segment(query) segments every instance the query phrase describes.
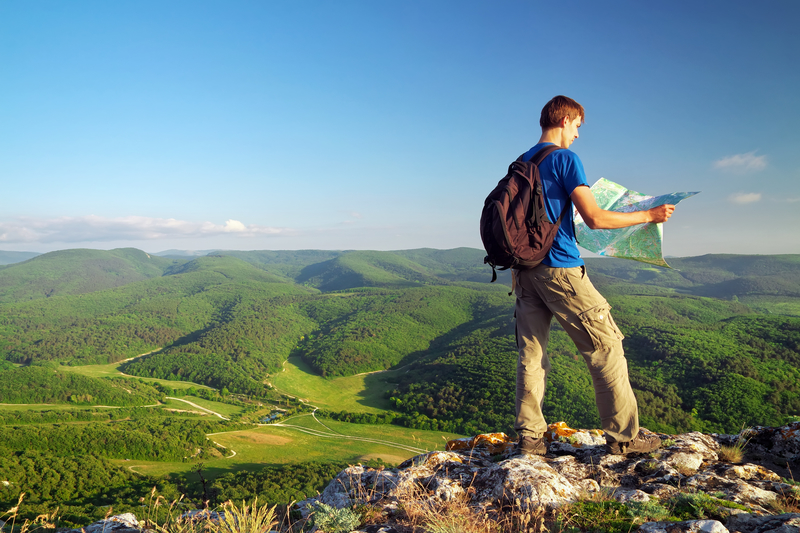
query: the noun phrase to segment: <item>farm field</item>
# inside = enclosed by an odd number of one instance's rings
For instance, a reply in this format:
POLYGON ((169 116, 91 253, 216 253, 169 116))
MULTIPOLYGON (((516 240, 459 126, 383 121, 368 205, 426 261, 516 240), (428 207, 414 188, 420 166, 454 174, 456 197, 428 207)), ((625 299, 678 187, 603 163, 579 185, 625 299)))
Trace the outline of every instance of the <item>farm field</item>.
MULTIPOLYGON (((323 420, 324 424, 339 434, 335 436, 321 436, 308 434, 294 428, 277 425, 267 425, 244 430, 210 434, 209 439, 225 448, 226 457, 202 460, 203 474, 206 478, 212 479, 225 473, 246 470, 257 470, 266 465, 287 464, 310 461, 329 462, 343 461, 354 464, 379 458, 388 464, 397 464, 421 452, 438 449, 443 450, 447 439, 458 438, 458 435, 404 428, 390 425, 365 425, 323 420), (386 444, 357 440, 350 437, 386 440, 386 444), (409 451, 409 448, 419 448, 419 452, 409 451)), ((172 474, 189 474, 197 470, 197 462, 162 462, 135 460, 113 460, 114 463, 138 473, 157 477, 172 474)), ((286 423, 325 432, 329 431, 308 414, 290 418, 286 423)), ((189 475, 190 480, 196 475, 189 475)))
MULTIPOLYGON (((367 376, 374 376, 380 373, 369 373, 331 379, 327 379, 312 373, 311 369, 298 357, 291 357, 283 364, 283 371, 270 376, 268 380, 279 392, 300 398, 319 408, 336 411, 379 413, 390 408, 390 402, 383 396, 387 390, 391 390, 392 386, 382 380, 370 379, 370 385, 367 384, 367 376)), ((388 375, 392 371, 386 371, 380 374, 388 375)))

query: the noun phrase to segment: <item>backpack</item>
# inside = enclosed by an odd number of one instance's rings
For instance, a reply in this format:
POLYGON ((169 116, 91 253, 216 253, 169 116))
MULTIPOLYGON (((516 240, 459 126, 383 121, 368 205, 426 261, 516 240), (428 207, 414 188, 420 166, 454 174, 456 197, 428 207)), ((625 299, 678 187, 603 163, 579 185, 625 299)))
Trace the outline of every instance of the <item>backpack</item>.
POLYGON ((555 224, 550 221, 546 211, 545 202, 538 166, 550 153, 561 148, 552 144, 540 149, 528 162, 523 161, 524 154, 510 165, 507 174, 485 200, 480 222, 480 233, 487 255, 483 261, 492 267, 492 282, 496 281, 497 275, 496 269, 505 270, 510 268, 527 269, 537 266, 548 254, 562 219, 572 203, 568 201, 555 224))

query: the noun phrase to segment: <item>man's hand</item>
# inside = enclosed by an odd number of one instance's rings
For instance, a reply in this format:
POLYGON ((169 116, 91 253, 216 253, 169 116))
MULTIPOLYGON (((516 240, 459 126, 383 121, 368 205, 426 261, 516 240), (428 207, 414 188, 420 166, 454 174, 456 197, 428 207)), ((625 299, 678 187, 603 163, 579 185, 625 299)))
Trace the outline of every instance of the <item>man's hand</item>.
POLYGON ((667 221, 671 216, 675 209, 675 205, 669 204, 665 204, 650 209, 648 212, 652 218, 651 222, 656 223, 662 223, 667 221))

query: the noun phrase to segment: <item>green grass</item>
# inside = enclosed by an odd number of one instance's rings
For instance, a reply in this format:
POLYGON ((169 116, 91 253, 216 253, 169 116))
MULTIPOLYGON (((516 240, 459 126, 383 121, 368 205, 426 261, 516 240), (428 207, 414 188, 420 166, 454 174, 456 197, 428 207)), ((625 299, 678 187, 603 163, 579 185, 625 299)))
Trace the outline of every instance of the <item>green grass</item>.
POLYGON ((317 407, 335 411, 340 411, 377 413, 390 409, 391 405, 384 396, 385 391, 391 390, 393 386, 380 379, 375 379, 377 373, 327 379, 317 375, 298 357, 291 357, 285 364, 282 372, 270 376, 267 380, 280 392, 300 398, 317 407), (370 385, 365 384, 369 376, 370 385))
MULTIPOLYGON (((345 437, 320 437, 303 433, 295 429, 269 425, 245 430, 212 434, 208 438, 226 448, 226 458, 203 459, 203 471, 206 478, 211 479, 228 472, 257 469, 266 465, 287 464, 310 461, 329 462, 341 461, 353 464, 379 458, 389 464, 397 464, 418 454, 392 445, 360 441, 345 437), (230 452, 237 452, 232 458, 230 452)), ((322 420, 328 427, 343 435, 384 440, 428 450, 443 450, 447 439, 460 437, 457 435, 411 429, 388 425, 374 426, 322 420)), ((114 463, 140 473, 155 476, 174 474, 187 474, 197 470, 197 462, 160 462, 136 460, 113 460, 114 463)), ((292 419, 290 423, 324 431, 328 431, 315 422, 310 415, 301 415, 292 419)))
POLYGON ((59 369, 64 371, 73 372, 90 377, 122 377, 140 380, 151 383, 158 383, 176 389, 200 388, 213 389, 211 387, 186 381, 174 381, 154 378, 134 376, 123 374, 119 369, 122 363, 115 363, 96 365, 70 366, 60 366, 59 369))
POLYGON ((431 451, 436 450, 443 450, 447 440, 464 437, 463 435, 434 431, 430 431, 406 428, 389 424, 377 425, 357 424, 321 419, 322 423, 337 432, 360 437, 370 437, 392 441, 401 444, 406 444, 431 451))

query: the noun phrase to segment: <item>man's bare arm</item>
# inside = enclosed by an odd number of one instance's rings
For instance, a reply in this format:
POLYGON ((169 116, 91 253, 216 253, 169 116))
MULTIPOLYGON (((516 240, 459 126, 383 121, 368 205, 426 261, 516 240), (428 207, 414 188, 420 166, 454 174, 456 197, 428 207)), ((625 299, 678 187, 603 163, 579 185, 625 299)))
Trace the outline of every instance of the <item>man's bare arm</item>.
POLYGON ((676 207, 671 204, 666 204, 647 210, 624 213, 604 210, 598 206, 588 186, 578 186, 571 195, 571 199, 587 226, 592 229, 613 229, 622 228, 644 223, 661 223, 669 219, 676 207))

